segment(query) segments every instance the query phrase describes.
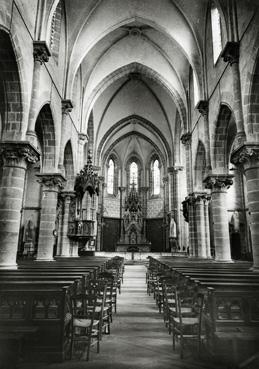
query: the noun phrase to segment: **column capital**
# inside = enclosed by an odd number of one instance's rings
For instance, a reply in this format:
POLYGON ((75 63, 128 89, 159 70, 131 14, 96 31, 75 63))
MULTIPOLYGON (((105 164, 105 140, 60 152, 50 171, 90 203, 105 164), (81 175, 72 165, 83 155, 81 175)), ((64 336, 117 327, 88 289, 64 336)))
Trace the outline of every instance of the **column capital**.
POLYGON ((162 179, 164 184, 167 183, 168 183, 169 179, 168 180, 168 176, 164 176, 163 179, 162 179))
POLYGON ((251 166, 255 166, 253 165, 259 166, 259 144, 257 143, 249 143, 247 142, 232 152, 231 157, 231 161, 234 165, 244 167, 242 168, 246 169, 251 166))
POLYGON ((29 142, 27 141, 22 141, 18 142, 12 141, 4 141, 0 143, 0 154, 4 161, 4 164, 9 164, 7 165, 14 166, 19 165, 20 162, 21 164, 21 160, 24 160, 26 164, 27 163, 31 163, 33 164, 39 161, 40 155, 39 151, 29 142))
POLYGON ((228 41, 225 46, 221 53, 221 57, 223 58, 224 62, 229 62, 231 66, 235 63, 238 63, 239 59, 239 42, 232 41, 228 41))
POLYGON ((191 132, 187 132, 183 134, 180 139, 183 145, 188 145, 188 147, 191 143, 191 140, 192 136, 191 132))
POLYGON ((86 133, 80 132, 79 131, 78 136, 79 143, 84 144, 84 142, 88 139, 88 135, 86 133))
POLYGON ((60 194, 60 195, 64 200, 68 200, 69 201, 74 198, 76 197, 76 195, 75 191, 62 191, 60 194))
POLYGON ((175 165, 175 166, 168 167, 167 170, 169 174, 171 174, 178 173, 178 172, 183 170, 184 167, 179 165, 175 165))
POLYGON ((62 109, 62 114, 65 114, 66 115, 72 111, 73 107, 72 101, 69 99, 62 99, 61 103, 62 109))
POLYGON ((216 175, 210 175, 206 177, 203 181, 205 184, 205 188, 213 190, 221 190, 228 189, 233 183, 233 175, 225 174, 220 174, 216 175))
POLYGON ((197 103, 196 108, 202 116, 208 116, 209 106, 209 102, 206 100, 201 100, 197 103))
POLYGON ((34 61, 38 61, 41 64, 48 62, 51 55, 50 51, 45 41, 33 41, 33 53, 34 61))
POLYGON ((45 190, 52 191, 57 191, 57 192, 63 189, 64 188, 64 184, 66 181, 66 180, 62 174, 58 173, 39 173, 41 174, 37 174, 37 176, 39 179, 40 184, 44 186, 45 190))
POLYGON ((209 201, 211 198, 210 194, 209 194, 206 192, 194 192, 190 194, 189 194, 187 198, 189 202, 189 203, 194 204, 200 201, 209 201))

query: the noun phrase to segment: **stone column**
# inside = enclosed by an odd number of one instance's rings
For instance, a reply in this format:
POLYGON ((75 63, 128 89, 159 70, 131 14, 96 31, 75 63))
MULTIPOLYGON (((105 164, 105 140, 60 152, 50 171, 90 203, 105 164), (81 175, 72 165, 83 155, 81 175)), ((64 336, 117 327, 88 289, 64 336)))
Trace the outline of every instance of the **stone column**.
POLYGON ((8 141, 0 143, 0 152, 3 163, 2 170, 2 179, 0 185, 0 268, 16 268, 16 261, 21 214, 24 186, 26 168, 28 163, 36 163, 39 159, 39 152, 28 142, 13 142, 8 141))
POLYGON ((210 146, 210 141, 209 126, 209 122, 208 118, 209 114, 209 102, 206 100, 200 100, 198 104, 197 103, 197 108, 199 112, 203 117, 204 123, 204 137, 206 153, 206 170, 208 174, 211 170, 211 165, 210 146))
POLYGON ((188 210, 188 217, 186 220, 188 221, 189 227, 189 245, 188 243, 189 251, 189 256, 191 257, 195 257, 196 255, 196 238, 195 219, 194 200, 192 194, 191 194, 185 198, 185 201, 184 201, 188 210))
POLYGON ((61 130, 60 149, 59 158, 59 162, 58 166, 61 171, 62 175, 64 175, 64 151, 65 147, 66 129, 66 121, 68 114, 72 111, 73 107, 71 100, 65 99, 61 101, 62 109, 62 113, 61 130))
POLYGON ((238 146, 242 145, 246 141, 246 136, 244 126, 243 109, 242 102, 241 83, 240 79, 239 62, 239 42, 235 41, 230 41, 226 43, 226 44, 221 54, 221 56, 225 62, 229 63, 231 67, 232 72, 233 86, 234 108, 235 114, 235 119, 237 127, 237 133, 235 141, 235 145, 238 146))
POLYGON ((209 212, 209 202, 211 198, 207 193, 205 196, 204 194, 204 209, 205 227, 205 233, 206 251, 206 255, 209 260, 211 258, 211 254, 210 237, 210 231, 209 212))
POLYGON ((253 269, 259 271, 259 143, 250 143, 246 142, 246 143, 234 151, 231 156, 231 162, 240 168, 244 172, 246 180, 247 194, 247 201, 248 209, 250 216, 250 226, 252 246, 253 258, 253 269))
POLYGON ((45 41, 33 41, 33 50, 34 64, 32 84, 31 96, 29 116, 28 122, 28 126, 26 135, 28 140, 36 146, 35 122, 36 118, 36 111, 38 99, 40 88, 40 77, 41 67, 43 63, 47 63, 51 54, 45 41))
POLYGON ((61 228, 60 237, 61 238, 60 243, 61 241, 60 247, 61 245, 60 256, 63 257, 70 257, 71 255, 71 241, 68 236, 69 221, 70 215, 70 206, 72 199, 74 199, 76 195, 74 191, 64 191, 62 192, 61 193, 61 197, 63 200, 63 212, 61 228))
POLYGON ((163 226, 164 224, 163 230, 164 240, 165 250, 168 250, 171 246, 169 243, 169 227, 167 219, 167 215, 169 212, 169 180, 168 176, 164 176, 163 179, 163 183, 164 201, 164 215, 163 226))
POLYGON ((97 221, 97 230, 96 247, 96 251, 101 251, 101 237, 102 233, 103 217, 103 213, 104 203, 103 205, 104 197, 104 178, 103 176, 99 176, 99 191, 98 202, 97 221))
POLYGON ((186 154, 186 168, 187 186, 187 193, 191 193, 193 187, 192 174, 192 170, 191 151, 191 141, 192 135, 189 131, 181 136, 181 141, 184 146, 185 146, 186 154))
POLYGON ((47 173, 45 174, 38 174, 39 179, 42 186, 41 214, 40 219, 39 236, 37 258, 38 261, 44 260, 49 261, 53 261, 53 247, 55 240, 56 215, 57 201, 59 191, 63 189, 63 185, 66 179, 59 173, 47 173))
POLYGON ((209 240, 207 238, 209 234, 208 234, 206 214, 207 209, 205 203, 208 199, 207 193, 200 192, 195 192, 188 196, 191 200, 193 213, 193 225, 194 235, 193 244, 195 245, 193 249, 193 256, 203 258, 207 258, 208 254, 207 249, 209 240))
POLYGON ((206 188, 211 189, 211 203, 213 226, 213 230, 215 250, 215 259, 221 261, 230 261, 231 259, 230 239, 229 234, 228 215, 226 205, 226 199, 227 189, 233 184, 232 175, 226 175, 222 174, 220 175, 211 175, 206 177, 204 181, 206 188))
POLYGON ((180 233, 180 206, 181 204, 179 190, 179 171, 180 171, 184 170, 182 166, 176 166, 168 168, 169 178, 170 199, 169 203, 171 206, 170 205, 170 210, 174 218, 176 225, 176 231, 179 249, 182 250, 181 240, 180 233))
POLYGON ((123 232, 124 222, 123 217, 124 213, 125 195, 125 193, 126 187, 119 186, 118 188, 120 192, 120 242, 124 241, 123 240, 123 232))
POLYGON ((142 192, 143 200, 142 214, 143 216, 143 230, 142 230, 144 241, 146 241, 146 228, 147 210, 147 196, 149 189, 149 187, 146 187, 144 186, 140 188, 141 194, 142 192))

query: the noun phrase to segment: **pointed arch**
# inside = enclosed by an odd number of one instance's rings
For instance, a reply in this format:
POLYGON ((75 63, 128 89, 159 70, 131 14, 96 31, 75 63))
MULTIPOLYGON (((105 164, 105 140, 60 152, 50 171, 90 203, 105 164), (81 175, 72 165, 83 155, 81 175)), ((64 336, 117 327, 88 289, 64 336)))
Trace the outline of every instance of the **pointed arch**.
POLYGON ((17 61, 9 34, 0 28, 0 99, 1 133, 2 138, 6 140, 11 139, 16 139, 21 138, 22 132, 23 107, 22 98, 22 91, 17 61))
POLYGON ((67 181, 66 184, 67 189, 72 189, 74 186, 74 169, 73 154, 72 147, 70 139, 66 144, 64 151, 64 164, 63 162, 65 173, 65 177, 67 181))
POLYGON ((194 170, 194 185, 196 190, 201 190, 205 187, 203 182, 206 171, 206 154, 205 147, 204 143, 200 140, 199 140, 197 148, 196 155, 194 170))
POLYGON ((42 152, 42 172, 46 171, 49 172, 55 168, 55 150, 56 144, 54 124, 52 113, 49 104, 45 104, 41 109, 36 120, 35 131, 40 143, 42 152))

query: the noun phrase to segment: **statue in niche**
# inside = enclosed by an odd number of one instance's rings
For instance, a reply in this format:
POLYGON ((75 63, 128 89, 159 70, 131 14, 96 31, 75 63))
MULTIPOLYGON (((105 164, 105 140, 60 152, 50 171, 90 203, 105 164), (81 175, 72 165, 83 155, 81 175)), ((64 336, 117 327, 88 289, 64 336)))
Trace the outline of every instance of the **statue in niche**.
POLYGON ((169 238, 175 238, 177 237, 176 228, 176 224, 173 216, 171 216, 169 228, 169 238))
POLYGON ((35 251, 35 236, 36 232, 34 224, 32 220, 30 218, 24 228, 23 247, 24 245, 23 255, 33 255, 33 254, 35 251))

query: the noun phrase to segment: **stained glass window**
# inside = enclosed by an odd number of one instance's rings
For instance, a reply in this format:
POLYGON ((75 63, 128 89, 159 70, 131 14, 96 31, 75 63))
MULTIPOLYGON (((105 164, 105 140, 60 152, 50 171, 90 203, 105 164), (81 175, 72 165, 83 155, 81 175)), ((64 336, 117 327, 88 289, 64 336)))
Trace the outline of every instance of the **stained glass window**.
POLYGON ((214 3, 212 3, 211 8, 211 16, 212 34, 213 50, 213 54, 214 64, 215 64, 222 50, 222 42, 221 27, 221 23, 220 14, 218 9, 214 3))
POLYGON ((111 159, 110 159, 108 164, 107 181, 107 193, 110 194, 114 194, 114 161, 111 159))
POLYGON ((136 162, 132 162, 130 165, 130 186, 131 188, 134 183, 136 190, 138 187, 138 164, 137 166, 136 162))
POLYGON ((153 194, 155 195, 159 195, 160 193, 160 174, 159 161, 156 159, 153 164, 153 194))

